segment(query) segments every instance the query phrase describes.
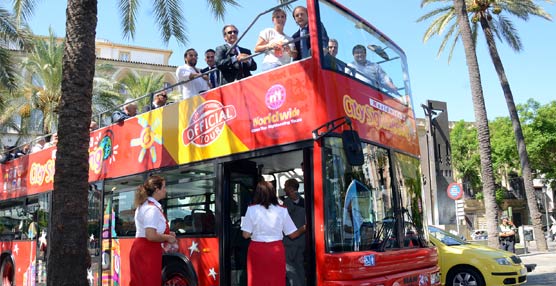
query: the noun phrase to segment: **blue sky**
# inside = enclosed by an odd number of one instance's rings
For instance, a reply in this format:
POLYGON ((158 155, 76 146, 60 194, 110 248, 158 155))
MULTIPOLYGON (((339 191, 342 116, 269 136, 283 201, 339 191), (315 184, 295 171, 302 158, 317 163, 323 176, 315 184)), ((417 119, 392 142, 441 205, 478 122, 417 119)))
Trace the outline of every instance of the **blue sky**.
MULTIPOLYGON (((421 39, 429 23, 417 23, 416 20, 434 7, 420 8, 420 1, 396 0, 383 1, 361 0, 339 0, 340 3, 360 15, 396 42, 405 52, 408 59, 409 71, 414 100, 416 116, 422 119, 424 115, 420 105, 430 99, 448 102, 449 120, 474 121, 474 116, 468 74, 461 42, 456 49, 452 61, 448 63, 448 53, 436 57, 441 38, 434 38, 425 44, 421 39)), ((140 1, 142 6, 139 12, 135 40, 123 39, 116 1, 100 0, 98 10, 97 38, 117 43, 173 50, 170 65, 183 65, 183 53, 187 48, 194 47, 200 54, 198 67, 206 66, 202 52, 222 44, 221 29, 224 24, 233 23, 243 32, 252 20, 261 12, 278 1, 264 0, 269 5, 262 5, 262 0, 236 0, 243 6, 239 8, 229 8, 224 20, 215 20, 204 0, 182 1, 189 4, 183 7, 187 28, 189 43, 184 47, 172 39, 168 45, 163 44, 152 18, 151 1, 140 1)), ((550 83, 555 80, 554 71, 556 63, 554 39, 556 39, 556 23, 538 18, 533 18, 526 22, 515 18, 511 18, 522 39, 524 50, 519 54, 500 44, 498 48, 510 83, 516 104, 524 103, 531 98, 545 104, 556 99, 550 83)), ((509 115, 499 82, 488 54, 481 34, 478 49, 484 95, 489 119, 509 115)), ((53 28, 57 36, 64 36, 66 1, 43 1, 39 3, 30 25, 35 34, 47 35, 49 27, 53 28)), ((256 41, 256 34, 264 28, 272 26, 270 15, 261 17, 242 41, 241 45, 252 50, 256 41)), ((291 35, 297 26, 289 14, 285 31, 291 35)), ((556 13, 556 6, 547 4, 543 1, 538 1, 553 18, 556 13)))

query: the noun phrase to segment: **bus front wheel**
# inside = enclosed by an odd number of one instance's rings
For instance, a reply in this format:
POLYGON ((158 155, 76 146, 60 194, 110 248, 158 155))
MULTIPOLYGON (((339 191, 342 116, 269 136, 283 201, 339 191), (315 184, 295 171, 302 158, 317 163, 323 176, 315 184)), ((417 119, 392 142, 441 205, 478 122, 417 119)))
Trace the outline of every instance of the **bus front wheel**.
POLYGON ((189 266, 185 264, 179 263, 173 263, 164 267, 162 271, 162 286, 197 286, 196 276, 193 269, 189 266))
POLYGON ((9 257, 7 257, 2 261, 0 269, 0 274, 2 286, 11 286, 15 285, 14 280, 15 269, 13 260, 9 257))

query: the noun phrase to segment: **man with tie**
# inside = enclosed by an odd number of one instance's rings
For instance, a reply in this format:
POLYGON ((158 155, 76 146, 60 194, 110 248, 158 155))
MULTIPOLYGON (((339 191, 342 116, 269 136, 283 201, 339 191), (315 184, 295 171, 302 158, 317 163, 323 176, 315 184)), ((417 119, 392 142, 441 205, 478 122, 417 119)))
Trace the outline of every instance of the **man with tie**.
MULTIPOLYGON (((300 29, 292 35, 293 40, 299 40, 295 42, 295 47, 297 54, 293 58, 293 60, 298 60, 306 58, 311 55, 311 47, 309 35, 308 16, 307 12, 307 8, 302 6, 297 6, 293 11, 293 16, 300 29)), ((322 46, 326 51, 329 39, 326 30, 321 22, 319 25, 320 30, 322 46)))
POLYGON ((204 73, 209 72, 207 71, 211 70, 213 71, 208 74, 209 78, 209 83, 211 88, 215 88, 219 86, 220 84, 220 74, 219 70, 216 69, 215 55, 215 51, 212 49, 208 49, 205 53, 205 60, 208 66, 205 68, 201 69, 201 72, 204 73))
POLYGON ((222 30, 224 39, 227 43, 217 47, 215 55, 217 68, 219 69, 222 77, 221 80, 221 85, 235 81, 246 77, 251 76, 251 71, 257 70, 257 65, 255 61, 248 57, 251 55, 251 50, 237 46, 233 47, 238 38, 238 29, 233 25, 225 25, 222 30))

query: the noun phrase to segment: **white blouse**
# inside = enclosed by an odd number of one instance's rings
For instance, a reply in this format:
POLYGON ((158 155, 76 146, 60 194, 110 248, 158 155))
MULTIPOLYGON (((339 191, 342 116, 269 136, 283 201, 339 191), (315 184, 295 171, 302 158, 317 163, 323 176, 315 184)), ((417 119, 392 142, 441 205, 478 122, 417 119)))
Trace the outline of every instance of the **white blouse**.
POLYGON ((157 233, 162 234, 165 232, 167 224, 166 218, 162 212, 160 203, 153 198, 149 197, 140 207, 136 209, 135 213, 135 217, 136 233, 135 237, 140 238, 146 237, 146 228, 155 228, 157 233))
POLYGON ((268 209, 261 205, 255 205, 249 206, 241 224, 241 229, 252 234, 251 239, 258 242, 265 242, 282 241, 284 234, 289 235, 296 231, 297 228, 288 213, 287 208, 279 206, 270 205, 268 209))

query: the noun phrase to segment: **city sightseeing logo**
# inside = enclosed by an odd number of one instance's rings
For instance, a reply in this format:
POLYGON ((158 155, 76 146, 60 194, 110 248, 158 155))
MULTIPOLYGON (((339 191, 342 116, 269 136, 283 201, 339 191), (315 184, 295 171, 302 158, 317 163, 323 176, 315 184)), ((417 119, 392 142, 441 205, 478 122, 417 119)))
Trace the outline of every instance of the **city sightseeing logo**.
POLYGON ((267 90, 267 92, 265 96, 265 102, 267 107, 272 110, 276 110, 279 108, 285 103, 286 99, 286 90, 283 85, 277 84, 272 86, 267 90))
POLYGON ((252 133, 294 124, 302 122, 301 113, 298 107, 289 108, 286 110, 279 110, 284 104, 286 100, 286 89, 283 85, 275 84, 268 89, 265 96, 265 105, 272 111, 263 116, 255 116, 252 120, 252 127, 251 131, 252 133))
POLYGON ((223 106, 220 102, 213 100, 209 100, 200 105, 193 113, 190 118, 188 127, 183 131, 182 138, 184 145, 193 144, 200 147, 209 145, 215 141, 220 135, 226 122, 233 120, 236 116, 236 109, 233 105, 223 106))

